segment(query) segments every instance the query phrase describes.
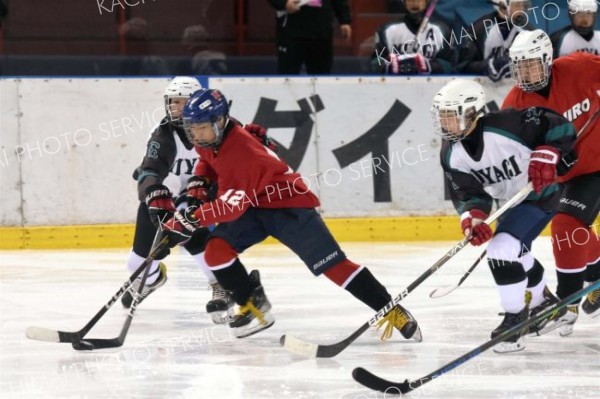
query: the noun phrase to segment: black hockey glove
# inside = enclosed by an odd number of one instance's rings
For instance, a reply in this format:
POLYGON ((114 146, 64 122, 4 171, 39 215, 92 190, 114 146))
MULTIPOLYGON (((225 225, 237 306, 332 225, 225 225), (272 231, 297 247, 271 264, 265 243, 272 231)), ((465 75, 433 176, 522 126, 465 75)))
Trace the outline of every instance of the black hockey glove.
POLYGON ((510 58, 501 54, 500 56, 489 58, 488 63, 488 78, 494 82, 497 82, 506 77, 510 76, 510 58))
POLYGON ((169 246, 172 247, 179 244, 184 244, 188 242, 196 230, 201 227, 195 218, 192 211, 196 209, 195 207, 191 207, 182 212, 177 210, 170 219, 160 225, 160 229, 169 237, 169 246))
POLYGON ((157 227, 162 223, 163 223, 171 217, 176 210, 171 193, 167 187, 159 184, 155 184, 147 187, 145 200, 152 223, 157 227))
POLYGON ((188 205, 188 207, 199 207, 204 203, 209 201, 209 192, 211 183, 209 179, 203 176, 191 176, 188 180, 186 191, 187 192, 186 196, 188 205))

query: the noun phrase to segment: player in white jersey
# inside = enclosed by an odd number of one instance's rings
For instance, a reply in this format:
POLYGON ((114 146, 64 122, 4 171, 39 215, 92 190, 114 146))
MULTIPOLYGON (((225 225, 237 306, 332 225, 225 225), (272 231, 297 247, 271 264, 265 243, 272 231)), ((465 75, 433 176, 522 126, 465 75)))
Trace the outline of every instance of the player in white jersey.
POLYGON ((413 74, 447 74, 452 72, 454 61, 452 43, 450 39, 450 31, 446 24, 432 17, 417 38, 416 35, 423 20, 429 0, 404 0, 407 13, 401 21, 387 24, 381 27, 375 34, 375 49, 371 60, 373 68, 376 72, 398 75, 413 74))
POLYGON ((568 0, 569 17, 571 24, 555 32, 551 35, 551 39, 554 50, 554 58, 570 54, 577 51, 587 52, 596 55, 600 55, 600 31, 594 29, 597 17, 598 4, 596 0, 568 0))
MULTIPOLYGON (((186 101, 193 93, 202 88, 197 79, 190 77, 176 77, 167 86, 164 93, 166 115, 155 129, 148 140, 146 153, 141 164, 133 174, 138 183, 138 195, 140 202, 138 209, 133 247, 128 259, 127 268, 133 273, 149 254, 159 221, 171 216, 176 208, 186 208, 190 199, 187 194, 188 181, 193 175, 194 168, 199 156, 185 134, 181 120, 181 114, 186 101)), ((208 235, 208 229, 200 229, 185 247, 200 267, 213 289, 213 297, 207 304, 207 310, 215 323, 219 324, 227 322, 226 314, 233 315, 233 300, 219 284, 207 265, 204 258, 205 239, 208 235)), ((144 289, 142 292, 141 301, 167 281, 167 270, 165 264, 160 261, 169 254, 167 249, 152 262, 144 289)), ((139 278, 122 297, 122 305, 129 308, 133 299, 132 293, 137 291, 139 278)), ((193 189, 199 190, 200 186, 193 189)))
POLYGON ((482 16, 472 23, 472 32, 467 36, 461 36, 457 69, 461 72, 470 74, 487 75, 494 83, 510 76, 508 51, 517 34, 523 30, 531 30, 527 12, 531 7, 530 0, 499 0, 494 7, 495 11, 482 16))
MULTIPOLYGON (((488 264, 499 290, 501 304, 505 311, 503 322, 492 332, 492 338, 529 317, 525 296, 526 290, 531 293, 530 307, 538 306, 544 299, 544 269, 530 252, 533 240, 538 236, 554 215, 560 194, 557 178, 557 168, 563 173, 558 164, 562 154, 570 152, 575 142, 575 128, 567 119, 546 109, 538 108, 520 110, 508 109, 484 115, 485 95, 480 84, 470 80, 459 79, 446 84, 434 97, 432 111, 435 131, 445 139, 441 154, 441 163, 450 184, 453 203, 460 216, 462 231, 473 245, 480 245, 491 240, 487 248, 488 264), (489 214, 494 200, 508 200, 524 187, 530 179, 535 190, 525 200, 505 213, 498 223, 495 233, 483 222, 489 214)), ((523 350, 520 333, 493 348, 498 353, 523 350)))

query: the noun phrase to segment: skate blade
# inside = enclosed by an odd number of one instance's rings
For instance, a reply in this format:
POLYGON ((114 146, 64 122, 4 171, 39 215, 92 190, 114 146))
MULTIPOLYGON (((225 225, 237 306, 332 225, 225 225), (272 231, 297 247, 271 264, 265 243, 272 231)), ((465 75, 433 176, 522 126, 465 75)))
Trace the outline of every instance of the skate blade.
POLYGON ((417 342, 422 342, 422 335, 421 330, 419 326, 417 326, 417 327, 414 334, 409 338, 414 340, 417 342))
POLYGON ((561 328, 559 330, 559 335, 562 337, 567 337, 571 335, 573 333, 574 329, 574 325, 572 324, 568 324, 561 326, 561 328))
POLYGON ((502 342, 494 346, 493 351, 500 354, 505 353, 517 352, 522 350, 525 349, 525 345, 523 344, 521 339, 520 339, 516 342, 502 342))
POLYGON ((559 328, 560 327, 571 324, 572 325, 577 319, 577 317, 573 318, 567 319, 559 319, 554 322, 550 322, 540 329, 540 330, 528 333, 528 336, 540 336, 546 334, 559 328))
POLYGON ((264 314, 264 323, 259 322, 257 319, 252 320, 250 323, 242 327, 232 328, 233 334, 236 338, 244 338, 252 335, 269 328, 273 325, 275 320, 272 315, 268 314, 264 314))

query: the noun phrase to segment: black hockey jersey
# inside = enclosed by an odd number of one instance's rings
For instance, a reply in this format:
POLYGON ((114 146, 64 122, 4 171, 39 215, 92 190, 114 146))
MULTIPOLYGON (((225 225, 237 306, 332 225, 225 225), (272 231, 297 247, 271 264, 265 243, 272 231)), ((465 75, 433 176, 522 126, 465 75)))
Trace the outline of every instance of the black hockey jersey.
POLYGON ((189 141, 182 127, 171 124, 165 117, 155 129, 148 140, 146 153, 141 164, 134 173, 134 177, 138 182, 138 196, 140 201, 144 201, 146 188, 154 184, 163 184, 168 187, 173 195, 177 196, 186 191, 187 181, 193 174, 195 165, 198 159, 198 155, 194 147, 189 141))
POLYGON ((596 30, 592 32, 589 38, 584 38, 569 25, 564 28, 553 33, 551 37, 554 53, 554 58, 570 54, 577 51, 587 52, 596 55, 600 55, 600 31, 596 30))
POLYGON ((508 57, 508 50, 519 32, 532 29, 530 25, 525 25, 522 27, 510 24, 506 21, 500 18, 498 12, 496 11, 484 15, 471 24, 471 30, 464 28, 460 35, 455 34, 459 43, 459 59, 457 69, 464 73, 475 74, 488 74, 488 60, 495 57, 502 56, 508 57))
MULTIPOLYGON (((525 110, 516 110, 511 108, 489 114, 480 118, 474 131, 465 139, 453 143, 445 141, 441 151, 441 163, 446 177, 449 181, 451 197, 455 208, 459 214, 472 209, 479 209, 489 214, 494 199, 509 200, 528 183, 528 165, 531 152, 537 147, 543 145, 551 145, 564 154, 570 151, 574 145, 576 136, 574 126, 565 118, 547 109, 533 107, 525 110)), ((540 194, 532 193, 525 199, 531 201, 552 202, 558 195, 558 183, 544 189, 540 194)), ((553 208, 555 203, 547 203, 548 208, 553 208)))

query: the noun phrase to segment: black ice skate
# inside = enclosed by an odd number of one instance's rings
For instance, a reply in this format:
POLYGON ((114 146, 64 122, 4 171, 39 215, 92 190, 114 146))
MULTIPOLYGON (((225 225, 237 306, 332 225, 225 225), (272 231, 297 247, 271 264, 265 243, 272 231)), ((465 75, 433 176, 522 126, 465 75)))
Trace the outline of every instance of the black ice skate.
POLYGON ((405 339, 413 339, 418 342, 422 342, 422 334, 417 322, 410 312, 398 304, 387 313, 377 324, 378 329, 385 325, 381 338, 384 341, 388 339, 392 336, 393 329, 396 328, 405 339))
MULTIPOLYGON (((145 285, 142 291, 141 297, 139 300, 138 305, 148 296, 159 288, 166 283, 167 279, 167 269, 164 263, 160 262, 158 268, 152 273, 148 276, 159 273, 158 278, 151 284, 145 284, 145 285)), ((141 277, 138 277, 133 283, 130 287, 123 295, 121 301, 122 305, 126 308, 130 308, 133 301, 133 295, 137 295, 138 288, 141 281, 141 277)))
POLYGON ((595 290, 591 291, 583 302, 581 307, 583 311, 591 317, 595 317, 600 316, 600 288, 595 290))
MULTIPOLYGON (((503 333, 505 331, 527 319, 528 310, 526 306, 520 313, 504 313, 504 318, 500 325, 496 329, 492 331, 491 336, 492 339, 503 333)), ((520 351, 524 349, 525 347, 522 341, 523 340, 524 330, 522 330, 494 346, 493 350, 497 353, 506 353, 520 351)))
MULTIPOLYGON (((529 327, 528 335, 535 335, 537 336, 545 334, 558 328, 568 323, 573 324, 577 318, 577 313, 569 312, 568 313, 567 308, 563 307, 552 312, 549 316, 537 323, 529 327)), ((541 304, 531 309, 530 313, 530 317, 534 317, 544 311, 558 303, 559 299, 545 286, 543 293, 544 299, 541 304)))
POLYGON ((224 324, 232 320, 234 315, 234 309, 235 303, 233 299, 225 289, 218 283, 211 284, 212 291, 212 299, 206 303, 206 311, 211 316, 212 320, 215 324, 224 324))
POLYGON ((265 293, 260 281, 259 271, 253 269, 249 276, 252 289, 250 297, 246 303, 239 308, 239 313, 235 315, 229 326, 233 331, 235 338, 241 338, 246 337, 259 332, 268 328, 274 324, 274 319, 269 312, 271 305, 265 293))

